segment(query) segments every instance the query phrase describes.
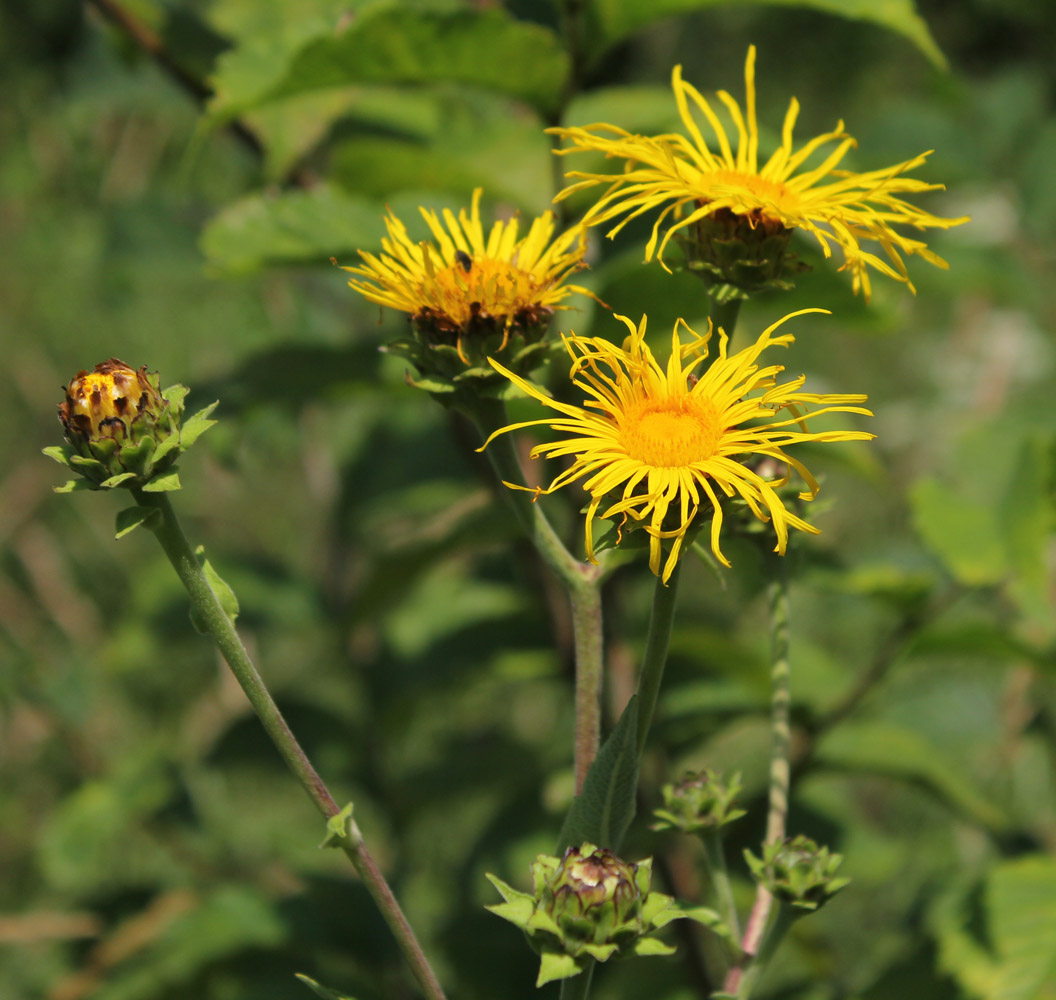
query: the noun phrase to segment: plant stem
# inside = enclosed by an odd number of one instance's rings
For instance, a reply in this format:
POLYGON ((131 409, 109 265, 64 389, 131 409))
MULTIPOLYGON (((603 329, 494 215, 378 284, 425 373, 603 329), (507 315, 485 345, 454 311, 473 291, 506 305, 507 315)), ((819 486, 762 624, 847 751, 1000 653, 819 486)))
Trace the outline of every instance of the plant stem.
MULTIPOLYGON (((139 506, 153 509, 156 514, 148 523, 188 593, 200 623, 218 647, 281 756, 324 817, 329 819, 339 813, 339 807, 292 732, 264 683, 230 619, 209 584, 183 532, 167 494, 132 489, 132 493, 139 506)), ((364 843, 354 823, 350 823, 350 836, 342 839, 342 846, 387 923, 424 994, 431 1000, 444 1000, 443 991, 396 899, 364 843)))
POLYGON ((596 963, 591 960, 584 971, 578 975, 561 981, 560 1000, 586 1000, 590 991, 592 977, 596 963))
POLYGON ((637 689, 639 704, 637 753, 640 760, 644 750, 651 725, 666 662, 673 622, 681 565, 681 561, 676 564, 666 586, 658 575, 656 582, 644 656, 637 689))
MULTIPOLYGON (((600 568, 576 560, 559 538, 540 506, 529 493, 521 490, 505 490, 524 531, 542 558, 564 584, 570 601, 575 653, 575 717, 574 766, 576 795, 581 792, 586 775, 597 753, 600 741, 601 711, 601 691, 603 676, 603 641, 600 584, 602 573, 600 568)), ((503 434, 494 439, 485 449, 499 482, 523 483, 524 475, 511 436, 503 434)), ((475 400, 468 414, 477 426, 484 440, 492 433, 509 422, 503 405, 497 401, 475 400)))
MULTIPOLYGON (((769 802, 765 844, 785 839, 790 777, 790 714, 789 613, 787 574, 784 561, 780 556, 769 559, 772 579, 768 588, 771 641, 771 753, 769 783, 769 802)), ((742 949, 747 965, 736 966, 729 971, 723 992, 744 996, 738 989, 742 979, 752 977, 762 951, 761 945, 772 905, 772 896, 760 883, 742 941, 742 949)))
POLYGON ((718 830, 708 830, 701 835, 706 857, 709 873, 715 893, 717 908, 724 922, 735 939, 740 937, 739 922, 723 850, 721 834, 718 830))
POLYGON ((798 915, 790 906, 779 904, 775 918, 760 944, 758 950, 737 986, 735 995, 738 1000, 747 1000, 764 972, 777 948, 798 915))
POLYGON ((712 301, 711 305, 710 318, 716 330, 720 328, 724 330, 732 343, 734 336, 737 320, 743 300, 739 298, 735 298, 722 302, 712 301))

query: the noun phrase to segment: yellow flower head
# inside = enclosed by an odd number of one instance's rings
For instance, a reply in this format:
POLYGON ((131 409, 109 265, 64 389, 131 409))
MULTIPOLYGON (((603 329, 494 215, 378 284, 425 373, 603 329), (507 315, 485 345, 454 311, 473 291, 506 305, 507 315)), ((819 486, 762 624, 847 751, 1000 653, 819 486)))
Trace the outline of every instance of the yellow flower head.
POLYGON ((939 218, 908 203, 900 195, 944 188, 906 176, 925 161, 929 153, 883 169, 860 173, 836 168, 856 142, 844 132, 843 122, 795 150, 792 136, 800 105, 792 98, 782 126, 780 147, 760 166, 754 78, 755 48, 750 46, 745 67, 746 99, 744 110, 726 90, 716 94, 731 116, 736 132, 736 149, 711 105, 697 89, 682 79, 680 65, 673 69, 672 85, 678 110, 687 134, 636 135, 604 122, 579 128, 557 128, 549 130, 573 142, 562 154, 592 149, 626 161, 625 171, 619 175, 570 172, 565 176, 581 179, 563 190, 558 199, 603 182, 611 185, 582 220, 590 226, 625 217, 606 234, 612 238, 629 220, 663 206, 646 249, 646 261, 656 253, 663 264, 663 253, 671 237, 708 220, 722 224, 732 220, 767 232, 803 230, 815 236, 827 258, 835 245, 844 253, 843 269, 851 270, 854 290, 870 297, 868 266, 912 287, 902 256, 916 254, 940 268, 949 266, 921 241, 900 234, 895 227, 948 228, 969 220, 939 218), (862 241, 874 241, 886 253, 887 261, 863 248, 862 241), (714 139, 709 145, 694 115, 702 115, 714 139), (660 241, 661 228, 671 222, 660 241))
POLYGON ((807 421, 832 411, 872 415, 860 405, 866 396, 803 393, 804 375, 779 384, 780 365, 759 366, 759 357, 767 347, 791 345, 794 336, 773 332, 791 317, 826 310, 808 309, 790 314, 764 331, 754 345, 729 356, 727 335, 720 328, 718 356, 704 369, 711 332, 699 336, 680 319, 675 325, 667 368, 660 366, 645 341, 646 317, 637 325, 621 316, 630 334, 621 349, 603 338, 563 337, 573 362, 569 378, 587 396, 583 407, 552 400, 540 389, 493 361, 492 366, 533 397, 562 415, 509 425, 495 434, 543 424, 567 436, 564 440, 535 446, 531 457, 572 458, 572 464, 536 495, 549 493, 580 479, 591 498, 586 513, 586 554, 594 562, 593 522, 595 517, 638 520, 650 536, 650 569, 666 582, 677 562, 684 539, 698 515, 711 513, 711 549, 723 565, 730 566, 719 545, 723 518, 722 498, 740 497, 756 519, 773 522, 777 553, 785 553, 789 528, 817 534, 818 530, 787 509, 778 493, 794 468, 808 487, 799 498, 813 500, 819 484, 801 462, 785 453, 786 447, 800 443, 868 440, 875 435, 853 430, 807 431, 807 421), (754 468, 764 456, 786 467, 784 478, 769 478, 754 468), (662 564, 661 541, 673 542, 662 564))
POLYGON ((435 242, 412 242, 403 223, 390 211, 385 221, 388 235, 380 255, 359 251, 363 265, 343 268, 356 276, 348 284, 369 300, 410 314, 417 327, 427 327, 433 336, 453 343, 463 364, 472 363, 466 352, 466 340, 496 329, 501 334, 503 350, 512 331, 545 326, 555 309, 568 308, 562 303, 574 292, 590 294, 586 289, 565 282, 568 275, 582 267, 586 243, 582 226, 568 231, 554 239, 555 215, 549 210, 533 221, 524 237, 520 237, 520 219, 496 220, 485 238, 479 210, 482 189, 474 190, 469 214, 463 209, 457 217, 445 208, 440 218, 434 210, 420 209, 435 242))

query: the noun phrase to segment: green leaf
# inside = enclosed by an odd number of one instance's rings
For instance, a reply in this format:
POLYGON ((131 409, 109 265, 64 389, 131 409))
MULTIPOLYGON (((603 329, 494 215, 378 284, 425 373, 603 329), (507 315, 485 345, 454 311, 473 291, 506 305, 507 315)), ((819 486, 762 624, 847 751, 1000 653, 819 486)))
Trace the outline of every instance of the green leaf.
POLYGON ((120 459, 121 465, 135 475, 145 475, 150 467, 157 445, 156 439, 148 436, 137 443, 124 446, 120 452, 120 459))
POLYGON ((817 750, 818 761, 825 765, 843 770, 885 775, 919 783, 936 793, 952 807, 987 829, 1000 831, 1008 828, 1009 820, 985 795, 967 780, 959 762, 944 760, 934 745, 915 731, 879 722, 857 722, 852 726, 844 726, 833 730, 820 740, 817 750))
POLYGON ((76 480, 69 480, 61 486, 54 487, 53 491, 57 493, 67 493, 93 489, 98 488, 87 479, 78 479, 76 480))
POLYGON ((356 15, 342 31, 328 30, 306 41, 292 57, 278 82, 270 82, 275 65, 282 65, 282 52, 258 50, 221 59, 215 82, 217 96, 209 107, 214 124, 265 104, 297 94, 361 83, 420 84, 447 81, 482 87, 522 99, 545 112, 556 109, 569 71, 569 57, 553 32, 541 25, 515 20, 499 8, 435 10, 417 9, 401 3, 380 3, 356 15))
MULTIPOLYGON (((641 28, 660 19, 713 7, 734 4, 743 5, 743 0, 589 0, 586 9, 585 37, 591 38, 591 55, 596 59, 615 44, 641 28)), ((946 61, 912 0, 834 0, 759 0, 774 6, 802 7, 882 26, 902 35, 914 44, 936 66, 945 67, 946 61)))
POLYGON ((633 947, 633 953, 638 956, 665 956, 674 954, 676 950, 674 946, 665 943, 654 937, 641 937, 635 943, 633 947))
POLYGON ((179 409, 184 399, 189 392, 189 387, 177 383, 162 391, 162 397, 174 407, 179 409))
POLYGON ((120 538, 129 533, 137 527, 147 522, 151 517, 156 515, 157 511, 151 507, 133 506, 119 511, 115 520, 115 537, 120 538))
POLYGON ((182 487, 177 473, 174 471, 152 480, 142 487, 145 492, 166 492, 180 490, 182 487))
POLYGON ((99 484, 100 488, 107 489, 117 487, 131 479, 136 479, 136 473, 130 472, 125 472, 110 477, 99 484))
POLYGON ((637 747, 638 701, 635 695, 629 702, 616 726, 606 740, 587 774, 582 792, 574 801, 560 833, 558 854, 567 847, 587 841, 616 851, 635 813, 638 770, 637 747))
POLYGON ((967 994, 985 1000, 1051 1000, 1056 994, 1056 950, 1052 949, 1056 934, 1056 860, 1036 854, 999 864, 986 878, 980 900, 974 892, 962 891, 942 899, 930 915, 939 945, 939 965, 961 985, 967 994), (978 940, 969 929, 980 924, 986 928, 986 942, 978 940), (980 906, 981 913, 973 913, 973 902, 980 906))
POLYGON ((307 191, 290 191, 277 194, 253 194, 227 207, 206 225, 200 240, 201 250, 212 264, 226 273, 248 273, 268 263, 287 262, 323 262, 337 254, 352 253, 359 248, 378 245, 382 228, 382 212, 376 203, 344 194, 339 189, 324 184, 307 191))
MULTIPOLYGON (((233 590, 220 576, 204 554, 204 546, 199 545, 195 552, 206 579, 224 611, 233 623, 237 618, 240 610, 237 598, 233 590)), ((351 806, 347 806, 349 818, 351 814, 351 806)), ((333 819, 337 819, 344 815, 344 811, 338 816, 333 819)))
POLYGON ((540 987, 549 982, 569 978, 581 973, 583 969, 572 956, 567 954, 547 951, 541 955, 540 966, 535 986, 540 987))
POLYGON ((220 402, 217 400, 197 412, 185 421, 180 431, 179 442, 181 449, 186 449, 192 446, 200 435, 218 422, 208 418, 220 402))
POLYGON ((345 994, 339 993, 319 984, 317 981, 301 973, 295 973, 296 978, 305 984, 318 996, 326 1000, 353 1000, 355 999, 345 994))
POLYGON ((70 462, 69 457, 73 450, 68 446, 49 446, 42 449, 42 453, 59 463, 70 468, 70 462))

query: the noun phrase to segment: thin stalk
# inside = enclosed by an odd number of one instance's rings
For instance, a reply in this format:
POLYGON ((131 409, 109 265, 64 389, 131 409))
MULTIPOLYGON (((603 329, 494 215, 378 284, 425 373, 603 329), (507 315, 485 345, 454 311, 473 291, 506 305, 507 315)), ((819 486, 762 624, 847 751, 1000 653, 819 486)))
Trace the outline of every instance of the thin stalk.
MULTIPOLYGON (((530 493, 520 490, 504 490, 521 525, 543 559, 564 584, 569 597, 573 630, 575 657, 575 715, 574 766, 576 795, 581 792, 586 775, 597 754, 600 741, 601 713, 601 691, 603 676, 603 640, 600 589, 601 572, 599 568, 579 561, 571 554, 553 529, 543 510, 530 493)), ((500 482, 524 483, 524 474, 511 437, 504 434, 491 441, 485 451, 500 482)), ((486 440, 491 433, 510 422, 501 403, 477 399, 469 414, 486 440)))
MULTIPOLYGON (((765 840, 767 844, 783 840, 786 833, 790 777, 790 677, 789 654, 789 607, 787 577, 784 560, 775 557, 770 559, 771 579, 768 589, 772 663, 771 672, 771 748, 768 815, 765 840)), ((773 900, 771 895, 760 883, 742 941, 742 949, 747 965, 736 966, 729 971, 723 992, 743 997, 739 989, 742 979, 750 978, 760 959, 763 945, 772 934, 764 937, 773 900)))
POLYGON ((712 301, 710 318, 716 330, 722 327, 732 343, 734 336, 737 320, 743 300, 738 297, 724 302, 718 302, 712 301))
POLYGON ((651 725, 666 662, 673 622, 681 563, 677 562, 666 586, 657 576, 644 656, 637 689, 639 703, 637 752, 640 759, 644 750, 651 725))
MULTIPOLYGON (((133 488, 132 493, 138 505, 155 510, 156 515, 147 522, 187 591, 201 625, 220 650, 277 750, 323 816, 328 820, 340 812, 338 805, 292 732, 264 683, 230 619, 211 588, 181 527, 166 493, 153 493, 133 488)), ((350 823, 350 836, 342 840, 342 846, 388 925, 423 992, 431 1000, 444 1000, 444 993, 405 916, 354 824, 350 823)))
MULTIPOLYGON (((774 953, 798 915, 790 906, 779 904, 775 918, 759 946, 758 951, 737 985, 734 995, 738 1000, 749 1000, 755 987, 768 966, 774 953)), ((726 992, 732 992, 727 988, 726 992)))
POLYGON ((705 852, 708 869, 715 895, 718 912, 735 939, 740 938, 740 927, 724 854, 721 835, 718 830, 707 830, 701 837, 705 852))
POLYGON ((578 975, 561 981, 560 1000, 586 1000, 589 994, 594 970, 596 963, 591 960, 584 971, 578 975))

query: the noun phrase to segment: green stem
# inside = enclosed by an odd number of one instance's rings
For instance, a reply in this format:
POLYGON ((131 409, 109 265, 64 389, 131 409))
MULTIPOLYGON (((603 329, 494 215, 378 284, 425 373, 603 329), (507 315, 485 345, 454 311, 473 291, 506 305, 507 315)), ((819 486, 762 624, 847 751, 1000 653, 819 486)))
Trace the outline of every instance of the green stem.
POLYGON ((559 1000, 586 1000, 590 991, 595 962, 591 960, 584 971, 578 975, 562 980, 559 1000))
POLYGON ((712 301, 711 306, 710 318, 716 330, 721 327, 730 339, 732 345, 738 317, 743 300, 739 298, 735 298, 722 302, 712 301))
MULTIPOLYGON (((283 759, 324 817, 329 819, 339 813, 339 807, 289 727, 265 685, 230 619, 211 588, 181 527, 166 493, 153 493, 132 489, 137 504, 157 512, 148 523, 188 593, 201 625, 216 644, 283 759)), ((424 994, 431 1000, 444 1000, 444 993, 397 901, 354 825, 350 824, 351 836, 343 840, 342 846, 387 923, 424 994)))
MULTIPOLYGON (((790 773, 790 678, 789 651, 789 605, 787 575, 784 558, 774 556, 770 558, 771 579, 768 590, 771 643, 771 748, 768 813, 765 843, 781 841, 785 838, 789 795, 790 773)), ((749 966, 730 969, 723 992, 743 997, 738 984, 753 975, 765 942, 764 936, 773 901, 771 894, 760 883, 742 940, 742 951, 749 966)))
POLYGON ((785 838, 790 778, 790 677, 789 652, 789 603, 787 577, 784 558, 771 557, 773 575, 769 587, 770 624, 772 657, 771 682, 771 723, 772 739, 769 784, 769 809, 765 842, 772 843, 785 838))
POLYGON ((644 656, 637 689, 639 703, 637 752, 640 759, 644 750, 651 725, 666 662, 673 622, 681 563, 675 565, 667 585, 657 576, 644 656))
MULTIPOLYGON (((575 657, 575 717, 574 766, 576 795, 581 792, 586 775, 597 754, 600 741, 603 652, 602 614, 600 592, 601 568, 578 561, 568 550, 557 535, 541 507, 527 491, 506 489, 506 494, 523 529, 543 559, 564 584, 569 597, 573 630, 575 657)), ((490 442, 485 451, 500 482, 523 484, 524 474, 511 437, 504 433, 490 442)), ((497 429, 509 423, 504 407, 499 401, 473 400, 468 414, 477 426, 484 440, 497 429)))
POLYGON ((774 953, 798 915, 793 908, 782 903, 778 907, 775 919, 765 934, 754 957, 738 983, 735 995, 738 1000, 748 1000, 759 980, 765 972, 774 953))
POLYGON ((735 939, 740 937, 739 922, 724 854, 721 835, 718 830, 707 830, 702 836, 709 873, 715 893, 717 909, 721 917, 735 939))

